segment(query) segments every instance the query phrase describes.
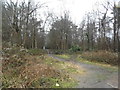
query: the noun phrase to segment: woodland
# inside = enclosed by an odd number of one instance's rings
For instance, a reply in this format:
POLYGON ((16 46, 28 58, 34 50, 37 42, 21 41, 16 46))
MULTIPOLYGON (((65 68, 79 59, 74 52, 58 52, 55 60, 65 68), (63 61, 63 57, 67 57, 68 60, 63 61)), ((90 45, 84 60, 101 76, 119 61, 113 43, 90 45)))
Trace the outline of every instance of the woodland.
MULTIPOLYGON (((82 83, 79 84, 78 77, 81 82, 84 80, 79 78, 88 72, 88 76, 92 76, 96 77, 95 75, 100 75, 96 79, 101 82, 107 81, 106 76, 112 75, 113 77, 117 77, 116 73, 118 68, 119 63, 118 63, 120 52, 120 6, 116 2, 106 1, 103 3, 98 3, 96 7, 92 10, 87 12, 82 19, 83 20, 78 20, 80 24, 76 24, 72 21, 69 10, 64 10, 62 14, 58 16, 57 14, 49 10, 46 3, 39 3, 35 4, 30 1, 27 2, 23 0, 21 2, 9 0, 7 1, 3 0, 2 5, 2 74, 3 72, 2 79, 2 84, 1 88, 69 88, 78 87, 83 88, 82 83), (101 74, 94 70, 97 67, 101 74), (44 9, 44 12, 40 13, 37 11, 44 9), (103 67, 104 73, 101 68, 101 67, 103 67), (45 16, 43 19, 41 15, 45 16), (93 70, 91 68, 89 67, 93 66, 93 70), (84 68, 84 63, 86 65, 84 68), (90 70, 92 73, 91 75, 90 70), (112 74, 115 73, 115 75, 112 74)), ((87 81, 92 79, 94 81, 93 77, 89 77, 87 81)), ((106 83, 114 89, 113 85, 106 83)), ((84 87, 90 87, 90 83, 85 86, 84 87)), ((102 87, 102 83, 96 87, 102 87)), ((113 81, 118 81, 116 80, 110 80, 113 81)), ((86 78, 85 76, 82 78, 86 78)))

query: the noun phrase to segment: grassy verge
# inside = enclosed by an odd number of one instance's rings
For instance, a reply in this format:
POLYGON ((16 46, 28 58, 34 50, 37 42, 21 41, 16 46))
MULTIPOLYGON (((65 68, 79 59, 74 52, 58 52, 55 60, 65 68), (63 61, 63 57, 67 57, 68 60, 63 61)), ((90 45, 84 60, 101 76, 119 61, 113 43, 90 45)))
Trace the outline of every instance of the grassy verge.
POLYGON ((70 59, 71 57, 71 55, 67 54, 63 54, 59 55, 55 55, 58 57, 65 59, 70 59))
POLYGON ((73 86, 77 85, 77 81, 69 75, 72 73, 78 73, 82 74, 83 73, 79 72, 79 68, 69 63, 64 63, 66 62, 59 61, 51 57, 41 53, 41 49, 40 51, 32 50, 23 50, 25 49, 20 50, 19 48, 13 49, 7 49, 4 51, 3 60, 3 75, 2 79, 3 83, 2 88, 66 88, 75 87, 73 86))
POLYGON ((102 50, 98 51, 84 52, 82 53, 80 58, 82 58, 87 59, 87 60, 101 63, 113 65, 118 65, 118 54, 113 52, 102 50))
MULTIPOLYGON (((102 62, 100 62, 96 60, 91 60, 83 58, 82 55, 79 54, 75 55, 63 54, 61 55, 54 55, 56 56, 63 59, 70 60, 76 60, 74 61, 82 62, 87 64, 98 65, 108 69, 112 71, 118 71, 118 67, 117 66, 113 66, 113 65, 102 62), (74 59, 71 58, 74 57, 74 59), (66 57, 67 57, 67 58, 66 59, 66 57)), ((100 56, 100 58, 101 58, 101 57, 100 56)))
POLYGON ((110 70, 111 71, 118 71, 118 68, 119 67, 115 66, 108 64, 103 63, 95 61, 96 60, 90 61, 86 59, 82 58, 81 59, 81 55, 78 55, 76 59, 78 62, 83 62, 83 63, 95 65, 104 67, 105 68, 110 70))

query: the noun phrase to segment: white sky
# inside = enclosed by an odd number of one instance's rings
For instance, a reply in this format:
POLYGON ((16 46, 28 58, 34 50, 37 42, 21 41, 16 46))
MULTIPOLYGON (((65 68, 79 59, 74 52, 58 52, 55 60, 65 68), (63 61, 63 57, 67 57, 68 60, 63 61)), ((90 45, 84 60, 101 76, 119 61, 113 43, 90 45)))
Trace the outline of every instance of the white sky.
MULTIPOLYGON (((86 12, 91 11, 97 1, 100 1, 101 2, 106 0, 44 0, 44 2, 49 2, 45 4, 49 7, 49 10, 51 10, 55 13, 59 15, 61 15, 64 10, 68 10, 71 18, 73 21, 73 22, 77 24, 80 23, 80 22, 82 18, 85 14, 86 12)), ((39 2, 38 0, 36 1, 39 2)))
POLYGON ((54 12, 56 14, 61 15, 64 10, 68 10, 71 18, 72 19, 74 23, 79 24, 82 20, 82 19, 85 14, 86 13, 90 11, 94 8, 94 9, 98 6, 95 4, 99 2, 100 3, 104 3, 106 1, 113 1, 111 2, 116 1, 114 2, 120 1, 120 0, 34 0, 34 2, 46 2, 46 4, 49 8, 49 11, 53 10, 51 11, 54 12))
MULTIPOLYGON (((46 5, 47 5, 49 9, 50 10, 42 9, 44 11, 42 12, 47 11, 51 11, 58 15, 61 15, 64 10, 68 10, 71 18, 72 19, 74 23, 79 24, 81 22, 82 18, 85 14, 86 13, 90 11, 94 8, 98 6, 94 4, 97 2, 101 2, 100 3, 107 1, 105 0, 30 0, 31 1, 36 4, 36 3, 41 2, 41 3, 46 2, 45 6, 46 5)), ((120 0, 107 0, 110 1, 116 1, 114 2, 120 1, 120 0)), ((15 1, 17 0, 13 0, 11 1, 15 1)), ((23 0, 19 0, 17 1, 21 1, 23 0)), ((24 0, 27 1, 28 1, 28 0, 24 0)), ((40 10, 39 13, 41 10, 40 8, 40 10)))

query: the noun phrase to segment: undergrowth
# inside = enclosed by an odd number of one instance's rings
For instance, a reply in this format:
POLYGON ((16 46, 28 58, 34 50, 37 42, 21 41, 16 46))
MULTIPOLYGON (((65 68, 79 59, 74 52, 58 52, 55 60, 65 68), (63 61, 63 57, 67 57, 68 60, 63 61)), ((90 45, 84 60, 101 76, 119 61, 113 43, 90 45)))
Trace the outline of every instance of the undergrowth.
POLYGON ((67 72, 69 71, 65 69, 63 70, 64 62, 56 60, 46 55, 45 56, 45 51, 41 50, 28 50, 15 47, 16 48, 7 48, 3 49, 3 63, 2 68, 3 66, 2 73, 3 71, 2 82, 2 88, 65 88, 72 87, 77 84, 75 80, 70 78, 69 74, 67 72))
POLYGON ((86 52, 82 53, 80 58, 82 58, 86 59, 90 61, 101 62, 102 63, 114 65, 118 65, 118 54, 113 52, 101 50, 102 51, 95 51, 97 52, 94 51, 90 52, 86 52))

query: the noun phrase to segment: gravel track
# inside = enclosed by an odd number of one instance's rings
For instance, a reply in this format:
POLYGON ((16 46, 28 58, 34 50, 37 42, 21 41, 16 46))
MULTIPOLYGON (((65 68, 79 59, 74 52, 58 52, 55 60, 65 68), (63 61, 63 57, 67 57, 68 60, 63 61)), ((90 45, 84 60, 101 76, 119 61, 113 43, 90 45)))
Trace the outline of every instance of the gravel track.
POLYGON ((118 70, 112 70, 108 68, 103 67, 103 66, 93 64, 83 63, 85 62, 80 62, 73 60, 67 60, 59 58, 52 54, 47 54, 50 56, 60 61, 68 62, 72 62, 74 64, 78 65, 86 70, 86 74, 84 75, 72 75, 72 77, 78 81, 78 85, 75 87, 73 88, 118 88, 118 70))

